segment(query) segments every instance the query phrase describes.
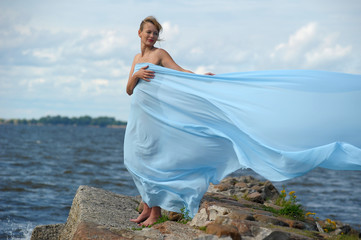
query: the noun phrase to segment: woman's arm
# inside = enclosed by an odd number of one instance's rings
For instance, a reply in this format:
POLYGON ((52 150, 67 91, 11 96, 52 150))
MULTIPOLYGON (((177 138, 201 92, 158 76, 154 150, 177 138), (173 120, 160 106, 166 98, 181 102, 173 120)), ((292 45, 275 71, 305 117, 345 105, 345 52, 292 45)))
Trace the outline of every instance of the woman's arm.
POLYGON ((145 66, 140 69, 136 72, 134 74, 134 69, 137 62, 137 56, 136 56, 133 61, 131 69, 129 75, 126 91, 128 95, 132 95, 133 93, 133 91, 139 80, 140 79, 142 79, 149 82, 150 80, 150 79, 154 78, 154 72, 149 70, 145 70, 150 66, 145 66))

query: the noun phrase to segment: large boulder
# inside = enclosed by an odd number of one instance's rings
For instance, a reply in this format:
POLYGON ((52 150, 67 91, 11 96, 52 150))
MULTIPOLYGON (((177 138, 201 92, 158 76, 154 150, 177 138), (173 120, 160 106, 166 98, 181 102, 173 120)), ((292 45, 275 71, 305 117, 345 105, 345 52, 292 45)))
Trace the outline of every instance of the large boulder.
POLYGON ((162 239, 182 240, 191 239, 201 240, 234 239, 252 240, 257 239, 263 240, 278 239, 327 239, 338 234, 345 234, 357 236, 359 233, 348 226, 338 222, 334 224, 336 229, 330 233, 326 233, 322 230, 329 225, 330 220, 322 221, 313 219, 299 220, 292 219, 275 214, 281 207, 275 205, 274 201, 279 195, 277 190, 269 181, 263 182, 251 177, 240 177, 226 178, 218 185, 211 185, 208 192, 204 195, 198 212, 192 220, 184 225, 184 220, 179 221, 182 215, 162 210, 162 214, 173 220, 157 224, 149 228, 141 228, 136 224, 128 220, 137 217, 142 206, 139 196, 135 197, 116 194, 102 189, 86 186, 80 186, 77 191, 66 223, 53 225, 39 226, 34 229, 31 239, 36 240, 44 239, 49 240, 60 240, 131 239, 145 240, 162 239))

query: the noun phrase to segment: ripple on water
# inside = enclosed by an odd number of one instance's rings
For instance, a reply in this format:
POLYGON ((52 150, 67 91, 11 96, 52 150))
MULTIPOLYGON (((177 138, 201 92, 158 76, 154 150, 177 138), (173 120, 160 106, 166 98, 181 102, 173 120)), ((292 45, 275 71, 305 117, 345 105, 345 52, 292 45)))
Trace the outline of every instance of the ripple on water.
MULTIPOLYGON (((24 235, 21 231, 25 231, 28 226, 32 227, 40 225, 66 222, 74 195, 79 185, 88 185, 98 187, 118 193, 128 195, 139 195, 132 180, 123 163, 123 145, 124 129, 90 128, 85 127, 31 126, 10 126, 0 125, 0 169, 4 170, 0 174, 0 219, 10 219, 8 224, 0 224, 0 239, 7 239, 2 236, 12 236, 8 239, 15 239, 24 235)), ((334 215, 341 221, 355 224, 361 222, 360 216, 357 214, 361 208, 361 180, 359 171, 342 172, 327 170, 317 169, 308 174, 292 180, 279 183, 274 183, 278 190, 282 190, 282 185, 286 186, 287 191, 296 191, 297 198, 301 200, 301 204, 308 210, 314 212, 321 218, 326 218, 334 215)), ((250 170, 240 170, 235 175, 253 175, 259 178, 265 180, 250 170)))

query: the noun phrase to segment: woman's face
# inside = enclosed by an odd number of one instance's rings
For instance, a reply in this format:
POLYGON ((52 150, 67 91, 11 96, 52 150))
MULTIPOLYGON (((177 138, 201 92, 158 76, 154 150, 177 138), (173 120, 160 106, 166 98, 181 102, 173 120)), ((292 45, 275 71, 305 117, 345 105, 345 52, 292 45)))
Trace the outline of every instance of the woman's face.
POLYGON ((152 46, 156 43, 157 39, 158 41, 159 33, 156 27, 151 23, 148 22, 144 24, 143 29, 142 31, 139 30, 138 34, 141 39, 141 42, 148 46, 152 46))

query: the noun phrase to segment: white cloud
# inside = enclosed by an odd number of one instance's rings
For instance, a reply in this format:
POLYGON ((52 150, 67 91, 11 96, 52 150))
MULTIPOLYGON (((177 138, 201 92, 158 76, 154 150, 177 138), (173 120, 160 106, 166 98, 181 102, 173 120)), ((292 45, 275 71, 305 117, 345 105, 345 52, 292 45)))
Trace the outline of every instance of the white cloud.
POLYGON ((163 23, 162 22, 163 31, 161 36, 160 37, 161 39, 168 40, 166 41, 172 40, 177 37, 180 31, 178 25, 175 25, 170 22, 171 21, 167 21, 163 23))
POLYGON ((53 49, 50 48, 46 49, 31 49, 25 50, 21 53, 24 55, 30 55, 36 58, 50 62, 55 62, 59 59, 61 52, 61 50, 59 49, 53 49))
POLYGON ((287 43, 282 43, 276 46, 274 50, 271 54, 271 58, 280 58, 284 60, 284 61, 288 61, 299 58, 309 43, 311 43, 314 39, 316 34, 316 30, 317 24, 313 22, 311 22, 305 26, 301 27, 296 33, 291 35, 289 38, 287 43))
POLYGON ((211 71, 214 70, 214 66, 212 65, 206 65, 208 66, 201 65, 203 66, 198 66, 195 70, 194 72, 197 74, 204 74, 209 72, 213 72, 211 71))
POLYGON ((326 33, 319 31, 318 23, 312 22, 302 27, 294 34, 290 35, 288 42, 279 44, 276 46, 270 55, 270 57, 273 62, 274 66, 278 65, 279 66, 289 68, 309 68, 323 70, 339 70, 337 66, 342 61, 351 53, 352 45, 344 46, 336 42, 338 34, 333 32, 324 34, 326 33))
POLYGON ((317 65, 328 63, 345 57, 349 54, 351 53, 352 47, 353 46, 342 46, 338 44, 335 44, 331 41, 329 41, 329 38, 325 38, 323 43, 320 43, 320 45, 306 53, 305 55, 306 61, 306 65, 309 66, 319 66, 317 65))
POLYGON ((27 91, 32 92, 36 91, 37 89, 37 88, 41 87, 42 84, 46 83, 46 79, 42 78, 34 78, 32 79, 26 79, 22 80, 19 84, 19 86, 21 86, 25 87, 27 91))
POLYGON ((122 2, 102 3, 81 1, 71 2, 66 0, 55 3, 38 1, 32 2, 0 1, 0 96, 3 101, 0 107, 1 118, 22 113, 28 107, 37 118, 47 111, 57 111, 56 107, 60 105, 58 114, 63 113, 77 115, 82 112, 93 115, 103 112, 104 105, 109 105, 109 115, 120 114, 116 117, 125 120, 129 110, 129 99, 124 90, 126 85, 132 59, 139 50, 139 40, 137 33, 140 20, 151 13, 161 21, 164 29, 161 38, 165 40, 158 45, 167 50, 178 64, 187 69, 203 74, 210 71, 215 73, 286 68, 302 68, 344 71, 360 74, 361 34, 358 30, 361 20, 358 14, 361 5, 352 3, 348 5, 329 2, 325 4, 317 3, 307 0, 301 3, 290 1, 277 8, 274 0, 240 4, 239 1, 231 0, 226 4, 215 2, 209 5, 204 1, 193 0, 191 10, 189 4, 181 1, 157 2, 144 2, 141 9, 137 2, 127 0, 122 2), (3 103, 14 100, 19 103, 14 109, 3 103), (72 108, 72 106, 88 106, 85 108, 72 108), (309 11, 311 4, 313 9, 309 11))

